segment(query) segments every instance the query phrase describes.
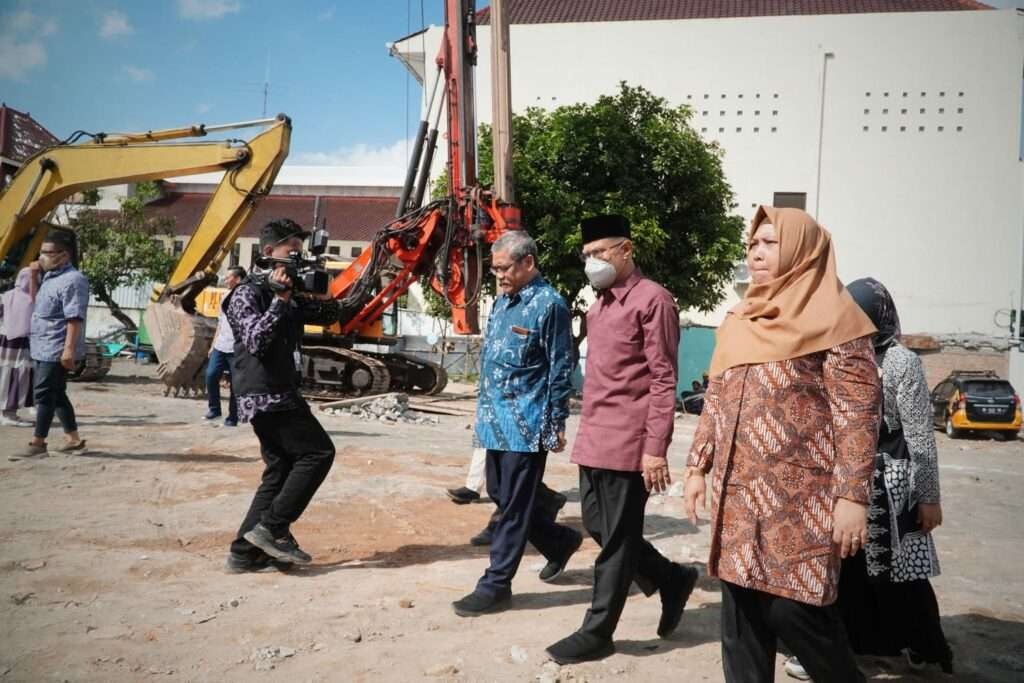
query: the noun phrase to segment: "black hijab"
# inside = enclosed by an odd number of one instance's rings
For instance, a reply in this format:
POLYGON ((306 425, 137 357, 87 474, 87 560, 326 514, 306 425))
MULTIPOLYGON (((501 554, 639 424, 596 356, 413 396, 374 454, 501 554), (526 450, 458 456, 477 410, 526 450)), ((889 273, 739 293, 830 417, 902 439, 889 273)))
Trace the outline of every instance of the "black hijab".
POLYGON ((875 325, 878 331, 874 337, 873 343, 876 353, 884 353, 897 339, 901 333, 901 328, 898 314, 893 300, 890 294, 883 284, 872 278, 862 278, 848 284, 846 288, 855 301, 875 325))

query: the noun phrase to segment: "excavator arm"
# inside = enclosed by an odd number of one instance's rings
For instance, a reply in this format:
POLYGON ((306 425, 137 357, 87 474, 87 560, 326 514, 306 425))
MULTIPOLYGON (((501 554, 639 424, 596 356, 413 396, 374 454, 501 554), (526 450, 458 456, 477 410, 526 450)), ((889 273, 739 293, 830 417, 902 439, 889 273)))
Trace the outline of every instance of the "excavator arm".
POLYGON ((23 266, 35 259, 46 232, 41 222, 66 198, 80 191, 121 183, 170 178, 206 172, 226 172, 178 261, 166 286, 156 293, 144 316, 160 363, 158 372, 169 389, 195 389, 212 335, 208 321, 193 315, 195 297, 216 278, 217 271, 260 198, 268 194, 290 148, 291 120, 282 114, 277 118, 217 126, 199 126, 141 133, 94 136, 91 142, 49 148, 29 158, 0 197, 0 258, 9 266, 23 266), (264 125, 268 128, 250 139, 215 142, 174 142, 210 133, 264 125))

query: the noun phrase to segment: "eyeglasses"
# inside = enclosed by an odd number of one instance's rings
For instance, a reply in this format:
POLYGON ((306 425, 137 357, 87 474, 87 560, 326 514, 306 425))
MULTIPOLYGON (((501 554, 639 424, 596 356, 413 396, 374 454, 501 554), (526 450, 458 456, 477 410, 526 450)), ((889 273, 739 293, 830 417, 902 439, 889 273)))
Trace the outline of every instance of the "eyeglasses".
POLYGON ((521 258, 513 260, 509 265, 500 266, 492 265, 489 269, 492 274, 498 276, 502 275, 506 273, 523 259, 521 258))
POLYGON ((590 258, 600 258, 609 251, 623 245, 628 240, 625 239, 615 244, 600 248, 582 252, 578 254, 581 261, 585 262, 590 258))

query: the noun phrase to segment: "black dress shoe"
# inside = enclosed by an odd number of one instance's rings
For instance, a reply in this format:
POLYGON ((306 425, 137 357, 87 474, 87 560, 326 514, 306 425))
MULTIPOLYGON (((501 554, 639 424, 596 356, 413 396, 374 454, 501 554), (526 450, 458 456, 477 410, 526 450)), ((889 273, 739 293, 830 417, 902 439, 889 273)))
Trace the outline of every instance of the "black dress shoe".
POLYGON ((678 626, 681 620, 685 606, 695 586, 699 573, 696 568, 675 564, 672 579, 659 590, 662 604, 662 612, 657 631, 658 636, 664 638, 670 635, 678 626))
POLYGON ((473 546, 488 546, 491 544, 493 537, 493 529, 489 526, 470 539, 470 544, 473 546))
POLYGON ((480 494, 476 491, 464 486, 456 489, 447 489, 446 492, 450 499, 457 504, 466 504, 475 502, 480 500, 480 494))
POLYGON ((609 656, 615 652, 615 646, 611 639, 606 640, 580 632, 576 632, 546 648, 546 652, 553 661, 560 665, 572 664, 603 659, 609 656))
POLYGON ((311 556, 301 550, 292 535, 287 533, 284 537, 276 538, 263 524, 257 524, 254 528, 243 535, 244 539, 266 553, 270 557, 283 562, 298 564, 309 564, 312 560, 311 556))
POLYGON ((567 498, 564 494, 552 490, 543 485, 538 492, 535 504, 539 507, 546 517, 552 520, 556 519, 560 511, 567 502, 567 498))
POLYGON ((511 592, 507 591, 494 595, 475 590, 475 591, 452 603, 455 614, 462 617, 470 617, 502 611, 507 608, 511 597, 511 592))
POLYGON ((549 560, 545 566, 540 572, 539 577, 542 581, 550 583, 554 581, 561 576, 565 569, 569 560, 581 546, 583 539, 581 534, 573 530, 574 536, 570 542, 565 546, 564 553, 561 557, 556 560, 549 560))

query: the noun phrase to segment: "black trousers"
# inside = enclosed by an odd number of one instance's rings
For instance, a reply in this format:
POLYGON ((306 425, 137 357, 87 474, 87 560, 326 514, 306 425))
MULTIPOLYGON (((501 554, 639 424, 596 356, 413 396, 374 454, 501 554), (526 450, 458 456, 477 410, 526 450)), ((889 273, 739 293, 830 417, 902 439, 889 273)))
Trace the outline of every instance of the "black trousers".
MULTIPOLYGON (((534 504, 538 511, 543 512, 552 520, 556 519, 558 512, 555 499, 556 492, 550 488, 542 481, 538 485, 537 492, 534 504)), ((489 520, 486 529, 493 535, 494 531, 501 516, 501 512, 497 505, 489 520)))
POLYGON ((722 657, 726 683, 766 683, 774 680, 777 640, 781 640, 815 681, 822 683, 860 683, 866 679, 858 669, 835 605, 815 606, 721 581, 722 597, 722 657))
POLYGON ((497 505, 500 515, 495 526, 490 547, 490 565, 477 585, 476 590, 492 595, 508 593, 528 542, 550 561, 563 556, 565 547, 576 538, 576 533, 568 527, 558 524, 536 504, 539 485, 543 477, 546 464, 546 452, 524 452, 488 450, 486 457, 486 474, 488 494, 497 505))
POLYGON ((66 386, 67 370, 58 362, 34 361, 34 398, 36 406, 36 420, 34 436, 43 439, 47 437, 55 415, 59 420, 65 433, 75 432, 78 428, 74 409, 67 395, 66 386))
POLYGON ((590 535, 602 548, 595 562, 593 599, 580 631, 604 639, 611 639, 620 618, 631 584, 635 581, 649 597, 673 577, 673 564, 643 538, 645 505, 649 497, 640 472, 624 472, 580 466, 580 492, 583 524, 590 535))
POLYGON ((329 436, 307 406, 290 410, 260 413, 252 419, 251 424, 259 440, 265 467, 262 479, 246 515, 231 546, 231 552, 246 554, 255 552, 255 547, 242 536, 260 522, 278 538, 287 535, 291 524, 299 518, 328 473, 334 460, 335 448, 329 436))

